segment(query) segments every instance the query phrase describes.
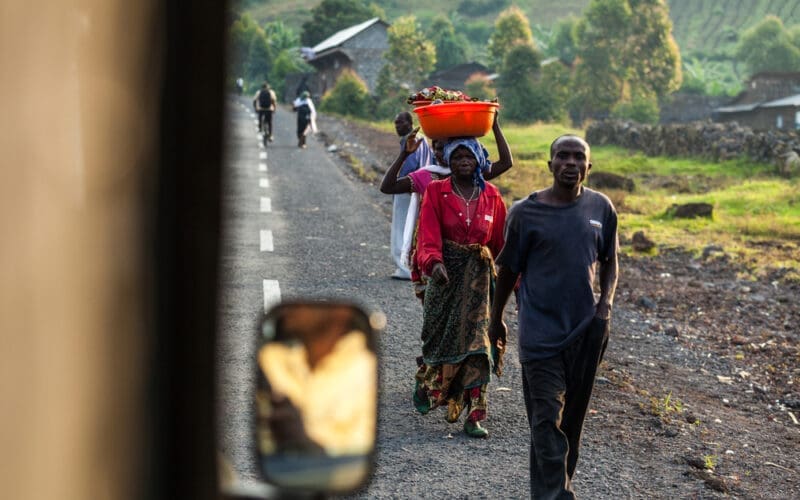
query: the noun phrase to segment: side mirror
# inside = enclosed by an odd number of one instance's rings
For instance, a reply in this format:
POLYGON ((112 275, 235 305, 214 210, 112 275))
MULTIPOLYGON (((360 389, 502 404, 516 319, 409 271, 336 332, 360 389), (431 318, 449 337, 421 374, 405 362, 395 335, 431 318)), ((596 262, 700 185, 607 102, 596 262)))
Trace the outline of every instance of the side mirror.
POLYGON ((278 305, 268 312, 261 323, 257 353, 256 414, 256 446, 260 471, 266 481, 282 489, 340 494, 355 491, 367 481, 372 469, 377 423, 377 369, 376 332, 384 327, 385 319, 381 313, 370 315, 355 305, 341 302, 292 302, 278 305))

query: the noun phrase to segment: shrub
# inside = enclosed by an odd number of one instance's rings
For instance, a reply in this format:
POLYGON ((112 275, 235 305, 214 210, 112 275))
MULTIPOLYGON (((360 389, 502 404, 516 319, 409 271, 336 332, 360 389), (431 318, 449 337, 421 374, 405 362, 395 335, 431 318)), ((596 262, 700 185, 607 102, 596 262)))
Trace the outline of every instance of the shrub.
POLYGON ((369 93, 366 84, 351 70, 345 70, 338 78, 334 87, 323 96, 320 107, 321 110, 329 112, 358 117, 365 117, 367 113, 367 103, 369 99, 369 93))
POLYGON ((481 73, 475 73, 468 78, 465 83, 465 93, 471 97, 483 100, 490 100, 496 98, 496 92, 492 84, 492 81, 485 75, 481 73))
POLYGON ((659 122, 660 112, 657 100, 655 98, 641 97, 636 97, 628 101, 620 102, 613 107, 611 111, 611 116, 615 118, 632 120, 640 123, 649 124, 656 124, 659 122))

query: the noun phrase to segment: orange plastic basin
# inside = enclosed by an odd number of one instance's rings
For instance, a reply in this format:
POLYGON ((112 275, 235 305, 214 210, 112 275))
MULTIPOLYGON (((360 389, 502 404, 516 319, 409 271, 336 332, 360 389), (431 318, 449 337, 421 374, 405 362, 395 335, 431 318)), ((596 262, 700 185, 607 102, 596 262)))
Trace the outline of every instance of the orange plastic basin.
POLYGON ((426 136, 432 139, 442 139, 451 137, 466 136, 480 137, 485 135, 491 130, 495 114, 499 104, 490 102, 451 102, 449 103, 433 104, 417 107, 413 111, 417 114, 420 125, 426 136))

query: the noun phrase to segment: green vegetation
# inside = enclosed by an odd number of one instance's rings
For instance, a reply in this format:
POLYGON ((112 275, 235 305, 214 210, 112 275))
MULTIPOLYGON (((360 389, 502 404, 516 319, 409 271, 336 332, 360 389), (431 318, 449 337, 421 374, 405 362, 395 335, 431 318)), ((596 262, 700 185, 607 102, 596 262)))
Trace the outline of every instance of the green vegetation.
POLYGON ((353 71, 348 69, 343 72, 338 79, 333 89, 324 96, 321 101, 320 108, 322 111, 358 117, 365 117, 368 115, 367 108, 371 100, 366 85, 353 71))
POLYGON ((703 459, 704 463, 704 468, 707 470, 714 470, 718 463, 718 459, 719 457, 715 455, 704 455, 703 459))
MULTIPOLYGON (((800 23, 800 4, 795 0, 727 0, 723 2, 688 0, 668 0, 669 12, 673 27, 673 35, 680 49, 684 73, 690 73, 685 80, 685 89, 704 92, 710 95, 735 95, 750 75, 749 69, 742 63, 736 61, 735 56, 741 33, 759 23, 768 15, 776 15, 788 29, 800 23), (695 75, 686 67, 692 63, 695 75)), ((514 2, 479 0, 441 0, 435 3, 424 0, 370 0, 367 4, 385 12, 385 20, 392 22, 399 17, 414 13, 426 33, 438 16, 447 15, 456 29, 456 35, 464 34, 469 43, 466 52, 474 60, 485 63, 489 60, 486 48, 497 15, 514 2)), ((545 57, 560 56, 570 60, 573 56, 565 32, 557 27, 557 23, 570 17, 577 18, 584 14, 590 0, 531 0, 517 3, 529 20, 538 46, 545 57)), ((299 33, 303 32, 303 25, 312 18, 312 9, 320 5, 320 0, 299 0, 292 2, 277 0, 240 0, 237 11, 249 13, 260 24, 272 21, 281 21, 299 33)))
POLYGON ((672 391, 662 398, 650 397, 650 410, 651 414, 660 418, 666 423, 670 422, 673 414, 680 415, 684 411, 682 402, 672 397, 672 391))
MULTIPOLYGON (((379 0, 365 5, 384 9, 391 23, 389 60, 371 97, 365 97, 358 81, 346 81, 322 106, 338 112, 364 109, 359 103, 371 98, 371 117, 381 119, 373 126, 394 134, 387 117, 391 117, 408 94, 435 66, 440 51, 453 61, 469 55, 485 62, 502 59, 501 76, 492 89, 485 80, 471 83, 480 94, 501 93, 501 120, 515 158, 515 167, 496 182, 509 203, 551 183, 546 164, 550 141, 562 133, 584 133, 566 125, 566 108, 581 116, 580 97, 589 111, 599 110, 648 122, 658 118, 654 97, 675 89, 684 73, 683 90, 713 95, 734 94, 753 67, 732 62, 737 50, 744 58, 748 46, 772 55, 769 40, 777 40, 777 47, 800 46, 800 4, 786 0, 756 1, 732 0, 722 3, 669 0, 673 32, 682 53, 678 56, 664 28, 669 25, 661 0, 593 0, 531 1, 520 11, 499 12, 513 3, 501 2, 445 0, 438 2, 379 0), (553 55, 578 61, 576 72, 590 77, 576 78, 597 88, 574 86, 576 79, 567 66, 557 62, 539 66, 538 61, 553 55), (494 25, 511 12, 517 23, 498 32, 494 25), (761 40, 755 27, 762 24, 775 36, 761 40), (764 16, 776 13, 783 21, 782 26, 764 16), (468 6, 475 14, 467 18, 459 7, 468 6), (467 38, 470 45, 462 52, 458 46, 467 38), (650 39, 659 39, 664 43, 648 46, 650 39), (636 14, 641 9, 650 9, 645 17, 636 14), (625 40, 612 37, 626 31, 625 40), (398 17, 400 10, 415 16, 398 17), (528 124, 537 120, 561 122, 528 124), (501 35, 516 34, 508 41, 501 35), (579 63, 591 58, 593 65, 579 63), (440 37, 429 30, 434 25, 440 37), (738 33, 753 28, 740 38, 738 33)), ((649 157, 611 146, 593 148, 593 171, 615 173, 632 179, 637 187, 633 192, 603 190, 612 198, 620 214, 620 232, 625 252, 634 252, 626 245, 635 231, 643 230, 660 248, 681 247, 700 253, 709 245, 723 247, 727 258, 736 259, 754 273, 777 267, 789 268, 792 279, 800 279, 800 263, 796 257, 800 240, 800 200, 797 176, 780 177, 774 165, 759 164, 743 159, 718 163, 694 158, 649 157), (676 219, 669 214, 671 206, 697 202, 712 204, 712 218, 676 219)), ((295 55, 299 31, 320 1, 281 2, 267 0, 242 4, 248 13, 232 24, 233 67, 257 84, 265 76, 278 88, 284 74, 304 68, 295 55), (262 23, 280 17, 285 23, 262 23)), ((492 139, 484 141, 496 158, 492 139)), ((753 61, 767 58, 755 55, 753 61)))
MULTIPOLYGON (((743 159, 732 161, 718 162, 689 158, 648 157, 616 147, 604 146, 592 149, 593 172, 609 172, 633 179, 637 188, 632 192, 602 190, 614 201, 620 215, 620 237, 623 242, 629 241, 635 231, 642 230, 662 248, 683 248, 700 254, 709 245, 721 246, 731 258, 751 268, 753 275, 770 268, 786 267, 793 270, 789 278, 800 279, 800 262, 796 256, 800 251, 800 180, 777 177, 773 165, 759 164, 743 159), (674 219, 665 215, 671 205, 703 201, 714 206, 713 219, 674 219)), ((556 124, 541 124, 517 126, 503 122, 503 130, 514 154, 514 168, 494 181, 509 204, 553 182, 546 165, 550 142, 559 135, 569 133, 583 135, 583 131, 556 124)), ((493 140, 489 137, 482 139, 493 158, 498 157, 493 140)), ((636 253, 624 244, 622 249, 629 254, 636 253)))

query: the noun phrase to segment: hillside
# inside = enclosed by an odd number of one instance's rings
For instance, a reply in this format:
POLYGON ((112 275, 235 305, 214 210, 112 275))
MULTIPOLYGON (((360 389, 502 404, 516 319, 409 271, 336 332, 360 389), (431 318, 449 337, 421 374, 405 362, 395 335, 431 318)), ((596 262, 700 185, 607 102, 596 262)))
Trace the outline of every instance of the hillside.
MULTIPOLYGON (((712 0, 669 0, 670 12, 674 27, 674 35, 684 55, 699 55, 714 59, 730 52, 742 32, 769 14, 778 15, 787 26, 800 23, 800 3, 796 0, 727 0, 723 2, 712 0)), ((414 13, 423 24, 439 13, 457 12, 467 25, 478 23, 491 26, 498 13, 511 4, 511 0, 440 0, 434 3, 427 0, 374 0, 387 14, 390 21, 400 16, 414 13)), ((245 10, 260 22, 280 20, 299 32, 303 22, 310 17, 309 11, 321 0, 298 0, 290 3, 279 0, 247 0, 243 2, 245 10)), ((579 15, 588 4, 590 0, 530 0, 514 2, 525 11, 532 25, 537 25, 546 31, 558 20, 571 14, 579 15)))

